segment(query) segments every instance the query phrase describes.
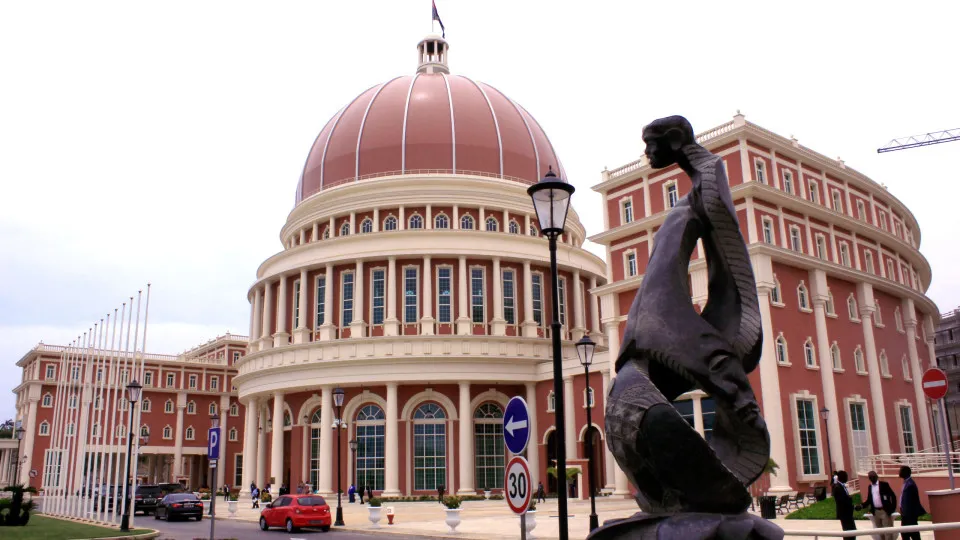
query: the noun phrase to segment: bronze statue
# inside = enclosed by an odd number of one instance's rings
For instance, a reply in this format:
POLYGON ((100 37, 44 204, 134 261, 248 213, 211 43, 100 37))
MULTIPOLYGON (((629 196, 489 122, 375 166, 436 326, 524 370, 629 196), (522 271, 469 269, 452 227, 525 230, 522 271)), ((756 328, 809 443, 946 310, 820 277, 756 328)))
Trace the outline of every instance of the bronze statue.
POLYGON ((616 366, 617 375, 608 393, 605 422, 606 441, 613 455, 637 491, 636 498, 642 512, 624 520, 610 521, 590 535, 590 539, 651 538, 671 540, 782 538, 782 529, 746 512, 751 498, 746 488, 762 474, 769 458, 769 436, 747 376, 759 364, 762 341, 761 323, 753 271, 739 227, 722 160, 698 144, 690 123, 683 117, 673 116, 656 120, 644 128, 645 153, 654 169, 677 165, 692 179, 692 189, 670 212, 656 235, 656 242, 640 288, 631 307, 616 366), (693 388, 703 390, 716 401, 716 416, 711 439, 708 443, 682 417, 670 402, 693 388), (708 301, 700 314, 692 306, 687 269, 698 239, 702 240, 708 271, 708 301))

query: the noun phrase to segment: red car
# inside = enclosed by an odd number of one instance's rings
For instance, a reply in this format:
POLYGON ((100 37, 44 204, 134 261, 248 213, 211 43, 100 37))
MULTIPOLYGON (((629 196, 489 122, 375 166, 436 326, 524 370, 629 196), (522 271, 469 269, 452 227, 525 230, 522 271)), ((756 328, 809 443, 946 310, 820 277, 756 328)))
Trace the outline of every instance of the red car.
POLYGON ((287 532, 293 532, 300 528, 319 528, 326 533, 331 528, 332 518, 329 506, 321 495, 284 495, 279 497, 262 510, 259 522, 261 530, 265 531, 272 527, 284 527, 287 532))

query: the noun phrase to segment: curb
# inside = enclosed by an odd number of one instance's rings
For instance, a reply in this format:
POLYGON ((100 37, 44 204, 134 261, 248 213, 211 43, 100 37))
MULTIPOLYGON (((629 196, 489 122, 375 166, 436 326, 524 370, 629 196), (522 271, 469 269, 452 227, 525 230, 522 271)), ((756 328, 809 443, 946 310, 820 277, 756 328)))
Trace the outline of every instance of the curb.
MULTIPOLYGON (((158 537, 161 533, 160 531, 146 527, 141 527, 152 532, 149 532, 136 535, 128 535, 108 537, 100 537, 95 540, 151 540, 158 537)), ((49 519, 54 519, 87 525, 91 525, 109 529, 114 527, 96 522, 88 519, 64 517, 41 513, 37 514, 49 519)))

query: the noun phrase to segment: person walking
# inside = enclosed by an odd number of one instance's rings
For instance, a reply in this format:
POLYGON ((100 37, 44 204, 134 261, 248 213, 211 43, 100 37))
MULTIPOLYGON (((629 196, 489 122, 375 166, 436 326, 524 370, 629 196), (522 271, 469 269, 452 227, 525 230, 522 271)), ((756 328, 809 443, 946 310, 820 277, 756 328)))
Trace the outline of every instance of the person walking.
POLYGON ((349 503, 355 503, 356 497, 356 488, 355 486, 352 482, 348 488, 348 497, 349 503))
MULTIPOLYGON (((901 525, 906 526, 917 525, 919 516, 927 513, 920 501, 918 488, 912 477, 912 472, 910 467, 906 466, 901 466, 899 473, 899 477, 905 481, 901 490, 900 501, 901 525)), ((902 540, 920 540, 920 532, 912 532, 908 533, 904 532, 901 535, 902 540)))
POLYGON ((361 505, 364 504, 364 495, 365 487, 361 485, 358 491, 359 498, 359 502, 361 505))
POLYGON ((252 489, 251 488, 252 503, 252 509, 256 509, 260 507, 260 491, 255 484, 251 483, 252 489))
MULTIPOLYGON (((868 471, 868 477, 870 484, 861 494, 862 504, 856 506, 855 510, 868 509, 872 514, 872 521, 875 529, 893 527, 892 515, 897 507, 897 499, 896 495, 888 483, 884 481, 879 481, 876 471, 868 471)), ((895 540, 896 534, 873 534, 874 540, 895 540)))
MULTIPOLYGON (((843 530, 856 530, 857 528, 853 517, 854 505, 845 485, 848 479, 847 471, 840 470, 835 473, 835 480, 832 493, 836 506, 836 513, 837 517, 840 521, 843 530)), ((846 536, 847 539, 854 539, 854 536, 846 536)))
POLYGON ((538 484, 536 499, 537 503, 546 501, 544 487, 541 480, 538 484))
POLYGON ((438 494, 438 500, 441 505, 445 504, 444 503, 443 499, 444 497, 445 489, 443 485, 439 485, 437 488, 438 494))
POLYGON ((368 502, 373 498, 373 494, 371 485, 366 487, 367 491, 367 498, 368 502))

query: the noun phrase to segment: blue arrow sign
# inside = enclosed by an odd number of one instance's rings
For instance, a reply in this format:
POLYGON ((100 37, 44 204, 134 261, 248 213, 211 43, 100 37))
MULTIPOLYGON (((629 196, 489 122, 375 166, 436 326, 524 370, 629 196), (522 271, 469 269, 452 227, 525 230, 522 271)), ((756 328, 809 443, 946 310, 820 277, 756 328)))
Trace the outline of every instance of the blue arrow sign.
POLYGON ((525 400, 518 396, 514 396, 508 403, 505 410, 504 417, 503 434, 506 446, 514 454, 519 454, 523 452, 527 445, 530 437, 529 422, 529 413, 525 400))
POLYGON ((220 448, 219 433, 219 428, 210 428, 208 434, 208 458, 212 460, 219 459, 220 448))

